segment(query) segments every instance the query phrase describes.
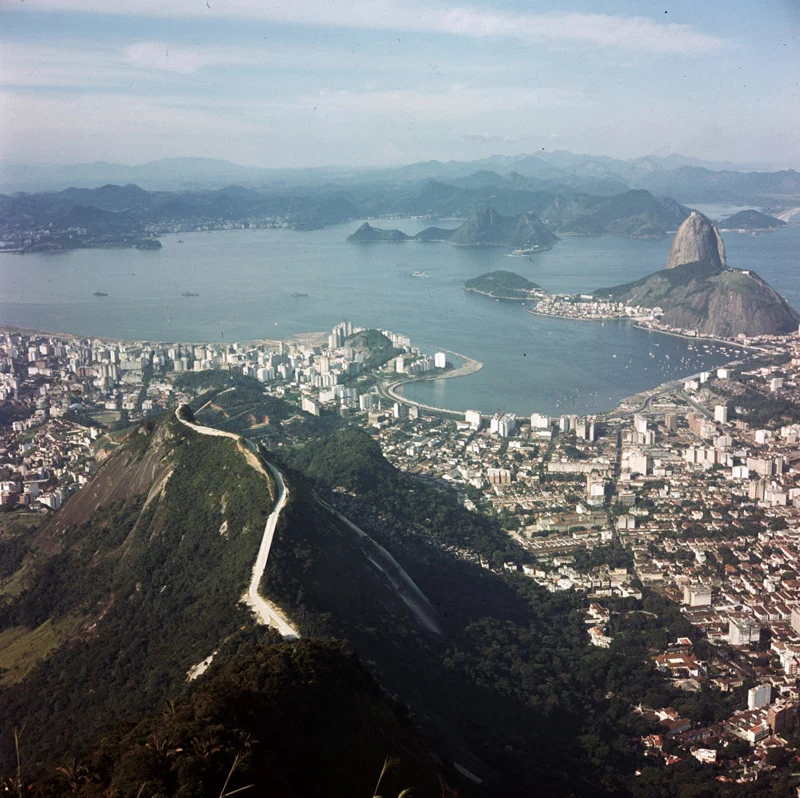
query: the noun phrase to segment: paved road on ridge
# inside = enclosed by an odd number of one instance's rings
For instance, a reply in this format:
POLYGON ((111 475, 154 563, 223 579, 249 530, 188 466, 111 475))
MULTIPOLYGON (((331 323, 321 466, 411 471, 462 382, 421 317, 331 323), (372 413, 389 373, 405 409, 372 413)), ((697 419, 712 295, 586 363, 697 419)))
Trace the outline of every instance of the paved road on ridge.
MULTIPOLYGON (((275 482, 278 497, 275 505, 267 520, 248 588, 243 600, 251 609, 259 622, 276 628, 284 638, 295 639, 300 637, 299 633, 290 623, 280 608, 272 602, 260 595, 258 591, 267 563, 276 527, 281 513, 287 502, 289 493, 280 471, 263 457, 259 459, 266 465, 275 482)), ((233 433, 187 421, 180 416, 180 406, 176 411, 176 416, 180 422, 197 433, 210 436, 230 438, 246 446, 255 457, 259 456, 250 442, 233 433)))

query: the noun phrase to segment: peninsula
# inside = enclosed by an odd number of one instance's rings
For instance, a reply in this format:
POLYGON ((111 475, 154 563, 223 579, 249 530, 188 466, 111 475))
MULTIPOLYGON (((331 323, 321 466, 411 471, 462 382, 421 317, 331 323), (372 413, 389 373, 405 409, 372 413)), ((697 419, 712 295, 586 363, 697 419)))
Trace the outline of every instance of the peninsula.
POLYGON ((785 227, 787 223, 780 219, 770 215, 751 209, 747 209, 739 212, 721 221, 720 224, 722 232, 771 232, 785 227))
POLYGON ((695 212, 678 229, 665 269, 630 283, 596 291, 593 297, 651 309, 661 317, 661 323, 674 330, 719 337, 752 336, 785 334, 797 330, 800 316, 778 293, 753 271, 728 268, 722 239, 715 226, 702 214, 695 212))

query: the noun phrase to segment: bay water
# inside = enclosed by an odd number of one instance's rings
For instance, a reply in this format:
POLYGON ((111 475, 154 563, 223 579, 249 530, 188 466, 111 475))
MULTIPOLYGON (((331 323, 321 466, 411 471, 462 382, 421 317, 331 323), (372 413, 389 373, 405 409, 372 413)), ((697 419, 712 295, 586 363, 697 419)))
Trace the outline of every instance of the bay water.
MULTIPOLYGON (((551 251, 517 259, 501 248, 465 249, 442 244, 348 244, 344 239, 360 225, 359 221, 315 231, 237 230, 163 235, 161 251, 101 249, 48 254, 0 254, 0 324, 92 336, 157 341, 229 341, 287 337, 302 332, 327 330, 341 320, 401 332, 426 351, 449 349, 484 362, 484 369, 469 377, 412 384, 403 389, 406 395, 423 403, 463 410, 593 414, 614 408, 624 396, 721 364, 737 354, 732 349, 635 329, 629 322, 588 322, 533 316, 522 303, 497 301, 463 291, 464 280, 495 269, 513 270, 550 291, 575 293, 635 280, 663 267, 671 241, 565 236, 551 251)), ((761 236, 725 234, 729 265, 756 270, 796 307, 800 307, 797 254, 800 250, 800 224, 761 236)), ((401 219, 376 222, 377 227, 396 227, 412 235, 431 224, 429 220, 401 219)), ((436 223, 444 227, 459 225, 454 221, 436 223)))

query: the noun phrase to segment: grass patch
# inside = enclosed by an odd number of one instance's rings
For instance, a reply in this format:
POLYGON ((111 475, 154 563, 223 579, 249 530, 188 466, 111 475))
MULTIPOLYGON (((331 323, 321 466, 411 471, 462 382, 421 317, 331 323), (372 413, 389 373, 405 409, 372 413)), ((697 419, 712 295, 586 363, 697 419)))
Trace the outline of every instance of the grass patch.
POLYGON ((118 422, 121 417, 120 411, 113 410, 101 410, 96 412, 92 412, 90 417, 96 421, 100 425, 110 426, 118 422))
POLYGON ((21 627, 13 627, 0 632, 0 686, 15 684, 23 680, 33 667, 66 639, 77 631, 83 619, 76 616, 68 616, 57 621, 49 620, 32 630, 21 627))
POLYGON ((46 514, 21 511, 16 512, 0 514, 0 533, 12 535, 27 532, 40 526, 47 517, 46 514))
POLYGON ((32 577, 35 572, 34 557, 29 554, 20 567, 16 569, 14 573, 6 579, 0 581, 0 598, 5 597, 12 600, 18 597, 29 585, 32 577))

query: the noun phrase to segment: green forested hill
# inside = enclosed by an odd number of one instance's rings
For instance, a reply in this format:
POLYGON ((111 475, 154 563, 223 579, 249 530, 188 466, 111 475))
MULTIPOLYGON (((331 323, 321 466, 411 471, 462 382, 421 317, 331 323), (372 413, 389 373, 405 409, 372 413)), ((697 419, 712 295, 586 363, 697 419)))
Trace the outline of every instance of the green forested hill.
POLYGON ((232 441, 207 438, 188 431, 171 417, 144 428, 102 465, 93 481, 29 539, 30 551, 23 562, 25 590, 15 596, 0 598, 0 670, 0 729, 0 771, 8 771, 13 759, 12 730, 23 727, 36 767, 81 746, 129 715, 149 709, 182 689, 188 669, 227 642, 234 647, 238 636, 270 637, 258 629, 237 602, 245 590, 270 508, 270 486, 245 461, 232 441), (27 650, 34 652, 20 663, 18 655, 27 650), (155 480, 147 482, 145 472, 157 474, 155 480))
POLYGON ((353 654, 337 643, 301 642, 248 648, 208 674, 191 694, 162 706, 160 711, 116 730, 84 757, 36 784, 30 793, 36 797, 67 793, 87 796, 110 795, 217 796, 241 790, 243 794, 287 798, 372 795, 387 757, 391 765, 381 782, 381 794, 395 796, 408 787, 419 798, 441 795, 440 775, 449 783, 460 781, 456 773, 443 773, 399 706, 386 697, 353 654))
POLYGON ((513 272, 501 270, 483 274, 464 283, 464 288, 468 291, 484 294, 496 299, 530 299, 533 292, 541 290, 540 286, 513 272))

